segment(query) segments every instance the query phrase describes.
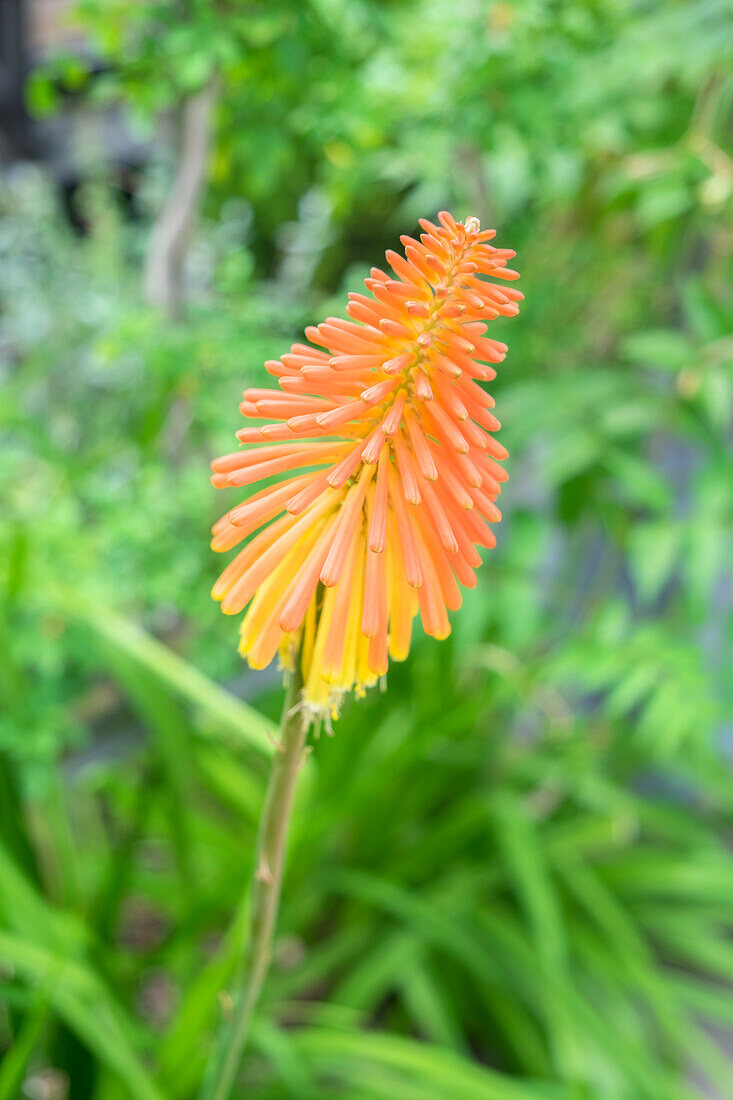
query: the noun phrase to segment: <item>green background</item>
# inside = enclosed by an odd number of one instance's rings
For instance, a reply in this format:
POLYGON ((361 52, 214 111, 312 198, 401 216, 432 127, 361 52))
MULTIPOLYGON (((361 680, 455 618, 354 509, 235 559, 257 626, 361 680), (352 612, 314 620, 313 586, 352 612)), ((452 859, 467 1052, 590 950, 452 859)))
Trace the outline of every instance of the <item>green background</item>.
POLYGON ((106 67, 95 78, 77 54, 58 52, 28 83, 29 109, 51 119, 72 100, 89 118, 119 102, 150 153, 128 217, 100 157, 79 138, 83 183, 73 200, 87 233, 70 229, 49 171, 26 164, 0 175, 0 641, 0 1100, 22 1096, 98 1100, 185 1100, 195 1096, 213 1036, 236 981, 254 836, 282 693, 277 673, 249 674, 236 654, 236 620, 223 618, 208 592, 223 561, 208 549, 209 526, 236 499, 210 489, 208 461, 232 448, 242 388, 265 383, 264 359, 280 355, 307 324, 343 310, 346 294, 403 234, 442 207, 498 227, 498 245, 515 248, 526 299, 519 317, 491 326, 511 350, 492 389, 511 456, 497 540, 445 643, 417 636, 408 662, 391 666, 386 691, 346 705, 333 737, 320 737, 301 776, 274 961, 236 1094, 261 1100, 685 1100, 733 1097, 733 792, 731 786, 731 539, 733 20, 728 2, 667 0, 447 0, 126 3, 84 0, 82 34, 106 67), (140 277, 153 219, 169 191, 176 153, 156 119, 211 82, 217 94, 202 216, 187 257, 186 315, 171 321, 144 302, 140 277))

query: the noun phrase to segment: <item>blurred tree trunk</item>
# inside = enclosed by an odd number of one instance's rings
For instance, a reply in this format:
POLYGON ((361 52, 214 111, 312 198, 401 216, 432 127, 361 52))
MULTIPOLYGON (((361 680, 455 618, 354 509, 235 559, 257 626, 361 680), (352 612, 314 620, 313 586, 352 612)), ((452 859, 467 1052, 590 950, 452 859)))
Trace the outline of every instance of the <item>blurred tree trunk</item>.
POLYGON ((200 199, 203 187, 211 132, 211 117, 218 93, 218 81, 214 77, 201 91, 183 102, 178 111, 178 167, 172 189, 151 233, 145 267, 144 283, 147 300, 163 309, 169 319, 180 318, 185 308, 183 283, 185 259, 189 243, 198 219, 200 199))

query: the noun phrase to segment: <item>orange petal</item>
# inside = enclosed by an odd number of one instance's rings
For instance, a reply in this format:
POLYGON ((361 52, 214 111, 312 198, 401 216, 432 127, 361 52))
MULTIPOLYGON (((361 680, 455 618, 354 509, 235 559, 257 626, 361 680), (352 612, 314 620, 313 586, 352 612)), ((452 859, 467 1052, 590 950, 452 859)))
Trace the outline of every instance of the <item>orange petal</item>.
POLYGON ((350 545, 361 521, 365 497, 374 472, 373 467, 364 467, 357 482, 348 491, 338 514, 334 538, 323 566, 320 576, 322 583, 329 588, 336 585, 341 577, 350 545))
MULTIPOLYGON (((255 593, 258 587, 306 532, 316 523, 320 521, 327 511, 332 508, 336 491, 328 490, 305 514, 299 517, 262 553, 253 562, 222 599, 222 610, 228 614, 234 614, 243 609, 255 593)), ((255 545, 256 539, 250 544, 249 550, 255 545)))
POLYGON ((389 451, 385 445, 382 450, 378 461, 376 483, 368 534, 368 547, 372 552, 381 553, 385 549, 387 521, 389 451))
POLYGON ((389 473, 389 490, 399 535, 405 574, 408 584, 413 587, 419 587, 422 583, 422 574, 420 566, 420 560, 412 520, 398 478, 391 467, 389 473))

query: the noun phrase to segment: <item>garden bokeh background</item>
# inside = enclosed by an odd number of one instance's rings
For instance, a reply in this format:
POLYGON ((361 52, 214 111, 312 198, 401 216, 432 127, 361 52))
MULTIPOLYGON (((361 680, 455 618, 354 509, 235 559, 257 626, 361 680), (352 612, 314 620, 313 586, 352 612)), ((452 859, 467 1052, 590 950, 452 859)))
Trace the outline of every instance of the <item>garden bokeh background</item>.
POLYGON ((23 99, 6 105, 0 188, 0 1100, 187 1100, 196 1094, 213 1036, 235 986, 255 832, 282 694, 278 672, 249 673, 236 654, 236 626, 208 597, 222 560, 208 549, 209 526, 235 500, 209 487, 210 458, 232 449, 241 393, 311 322, 342 311, 346 295, 418 219, 444 208, 497 227, 499 245, 515 248, 526 299, 518 318, 492 325, 511 350, 492 389, 511 456, 497 540, 445 643, 417 637, 408 662, 391 667, 386 691, 346 705, 333 737, 320 737, 301 775, 274 962, 236 1094, 262 1100, 729 1100, 733 1093, 733 724, 731 720, 731 413, 733 402, 733 18, 728 0, 273 0, 262 2, 83 0, 78 4, 8 3, 26 18, 23 99), (168 230, 177 213, 190 230, 185 247, 168 230))

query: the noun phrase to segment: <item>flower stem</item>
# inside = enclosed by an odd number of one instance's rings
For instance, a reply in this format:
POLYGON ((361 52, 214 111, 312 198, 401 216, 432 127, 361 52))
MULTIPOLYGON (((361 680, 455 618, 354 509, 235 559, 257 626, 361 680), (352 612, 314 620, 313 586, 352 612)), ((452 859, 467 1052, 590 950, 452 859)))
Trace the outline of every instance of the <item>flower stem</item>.
POLYGON ((302 683, 299 670, 291 674, 280 726, 279 744, 272 763, 257 839, 254 876, 252 886, 249 936, 244 957, 243 987, 233 1009, 231 1019, 219 1038, 213 1057, 208 1066, 200 1094, 200 1100, 228 1100, 240 1063, 255 1008, 270 965, 273 939, 279 906, 286 843, 296 784, 309 724, 306 713, 297 706, 302 683))

